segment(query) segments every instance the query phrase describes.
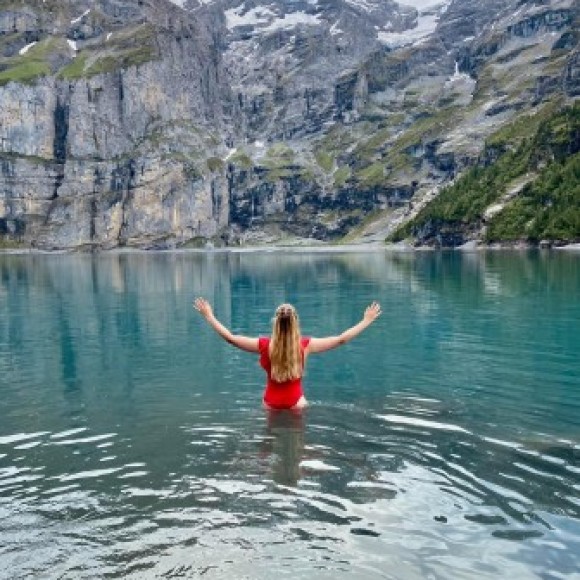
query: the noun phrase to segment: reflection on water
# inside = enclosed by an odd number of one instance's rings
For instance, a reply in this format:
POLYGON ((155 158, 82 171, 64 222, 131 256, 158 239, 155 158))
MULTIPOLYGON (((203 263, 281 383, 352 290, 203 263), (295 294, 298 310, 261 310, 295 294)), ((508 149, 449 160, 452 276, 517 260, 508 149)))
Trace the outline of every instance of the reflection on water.
POLYGON ((323 254, 265 253, 114 254, 97 256, 0 256, 0 394, 0 578, 52 576, 67 578, 239 577, 268 578, 273 574, 302 577, 421 578, 573 577, 580 567, 580 361, 580 256, 554 253, 323 254), (345 348, 309 359, 304 385, 312 405, 304 413, 266 412, 259 407, 265 378, 254 356, 234 350, 216 338, 194 313, 190 302, 195 295, 208 296, 222 320, 237 331, 256 335, 268 332, 271 313, 281 301, 296 303, 305 335, 334 333, 355 322, 369 300, 380 299, 385 313, 378 323, 345 348))
POLYGON ((264 453, 274 454, 275 458, 272 467, 272 480, 280 485, 296 486, 300 478, 300 464, 304 451, 304 435, 306 410, 302 411, 294 410, 267 410, 267 435, 264 439, 262 449, 264 453))

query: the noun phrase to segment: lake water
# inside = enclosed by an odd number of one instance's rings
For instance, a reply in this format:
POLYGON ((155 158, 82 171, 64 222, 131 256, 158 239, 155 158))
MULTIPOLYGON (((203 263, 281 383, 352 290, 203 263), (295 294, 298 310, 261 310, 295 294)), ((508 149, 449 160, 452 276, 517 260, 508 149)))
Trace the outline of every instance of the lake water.
POLYGON ((580 578, 580 255, 569 253, 393 253, 277 252, 0 256, 0 578, 283 578, 580 578), (357 322, 368 302, 379 299, 385 312, 378 322, 345 348, 309 358, 304 387, 312 406, 303 414, 267 414, 260 406, 264 377, 255 356, 234 349, 214 335, 190 305, 197 294, 211 299, 218 317, 237 332, 251 335, 268 334, 274 307, 286 300, 298 306, 304 335, 332 335, 357 322))

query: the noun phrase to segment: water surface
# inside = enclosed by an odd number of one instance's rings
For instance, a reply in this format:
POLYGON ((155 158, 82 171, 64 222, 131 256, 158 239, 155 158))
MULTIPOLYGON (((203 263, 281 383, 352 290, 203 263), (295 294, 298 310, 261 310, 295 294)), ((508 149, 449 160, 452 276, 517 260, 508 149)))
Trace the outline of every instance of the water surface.
POLYGON ((431 254, 258 252, 254 253, 211 253, 0 256, 0 577, 111 578, 203 577, 214 578, 336 578, 578 578, 580 561, 580 255, 561 253, 451 253, 431 254), (264 378, 255 356, 235 350, 215 336, 190 306, 196 295, 207 296, 221 320, 237 332, 252 335, 267 334, 275 306, 287 300, 297 305, 304 334, 319 336, 336 333, 358 321, 367 302, 380 300, 385 314, 349 346, 309 359, 305 387, 312 406, 303 414, 268 414, 259 407, 264 378))

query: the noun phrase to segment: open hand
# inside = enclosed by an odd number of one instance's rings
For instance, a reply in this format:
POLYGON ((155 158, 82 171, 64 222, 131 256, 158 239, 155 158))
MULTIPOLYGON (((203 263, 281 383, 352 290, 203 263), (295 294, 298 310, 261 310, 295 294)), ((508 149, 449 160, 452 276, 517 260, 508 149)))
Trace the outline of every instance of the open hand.
POLYGON ((194 308, 199 312, 207 319, 211 317, 213 313, 212 308, 209 302, 205 299, 201 297, 197 297, 194 302, 194 308))
POLYGON ((364 319, 370 322, 372 322, 378 318, 382 313, 380 305, 378 302, 375 301, 365 309, 364 315, 364 319))

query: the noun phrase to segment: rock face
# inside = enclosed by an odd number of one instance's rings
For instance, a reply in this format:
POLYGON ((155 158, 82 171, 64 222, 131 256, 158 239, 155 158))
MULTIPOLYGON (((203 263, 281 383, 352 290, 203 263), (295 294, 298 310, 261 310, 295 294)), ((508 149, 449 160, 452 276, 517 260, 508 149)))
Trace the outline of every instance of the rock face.
POLYGON ((225 176, 198 170, 195 161, 200 156, 205 161, 220 144, 228 88, 221 78, 220 56, 208 22, 190 17, 170 3, 73 2, 64 9, 59 3, 46 2, 33 10, 25 3, 4 14, 1 22, 4 73, 0 77, 0 151, 1 167, 0 194, 0 226, 32 245, 47 248, 93 245, 103 247, 159 242, 167 238, 183 241, 198 237, 210 238, 228 224, 229 211, 225 176), (21 69, 31 72, 31 77, 15 83, 21 69), (37 62, 45 74, 34 75, 37 62))
POLYGON ((452 0, 408 0, 404 5, 390 0, 240 0, 171 2, 167 0, 17 1, 0 13, 0 241, 44 248, 110 248, 120 246, 160 247, 300 238, 335 239, 357 232, 363 236, 370 215, 389 226, 389 214, 397 221, 417 201, 480 159, 485 139, 507 122, 554 99, 569 100, 578 96, 578 7, 570 0, 452 0))

